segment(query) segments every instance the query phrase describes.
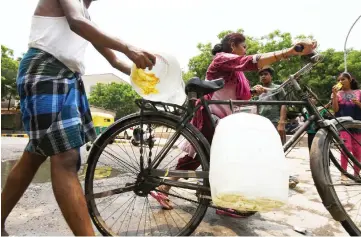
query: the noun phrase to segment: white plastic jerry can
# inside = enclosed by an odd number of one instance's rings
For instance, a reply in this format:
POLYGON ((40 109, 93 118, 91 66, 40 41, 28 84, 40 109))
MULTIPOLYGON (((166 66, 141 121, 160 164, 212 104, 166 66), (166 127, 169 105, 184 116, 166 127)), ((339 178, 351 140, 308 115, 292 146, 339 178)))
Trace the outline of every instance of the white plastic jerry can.
POLYGON ((186 101, 185 86, 184 82, 182 78, 182 73, 180 65, 178 61, 174 56, 164 53, 155 54, 156 58, 156 63, 152 69, 152 70, 145 69, 145 70, 137 68, 134 63, 131 69, 130 83, 133 88, 139 95, 145 99, 153 101, 159 101, 167 103, 171 103, 181 105, 186 101))
POLYGON ((210 181, 212 200, 215 205, 240 211, 268 211, 280 207, 286 203, 288 196, 288 177, 286 161, 280 137, 274 125, 266 118, 259 115, 248 113, 237 113, 228 116, 220 120, 216 128, 211 147, 210 162, 210 181))

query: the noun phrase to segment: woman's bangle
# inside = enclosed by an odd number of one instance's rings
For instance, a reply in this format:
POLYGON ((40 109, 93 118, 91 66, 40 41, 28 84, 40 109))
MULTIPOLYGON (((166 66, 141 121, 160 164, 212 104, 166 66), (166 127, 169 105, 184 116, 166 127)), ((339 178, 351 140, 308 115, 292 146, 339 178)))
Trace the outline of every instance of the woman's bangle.
POLYGON ((287 52, 287 49, 284 49, 282 51, 282 57, 285 59, 289 59, 289 57, 283 52, 286 50, 287 52))
POLYGON ((273 56, 275 57, 276 61, 280 61, 279 60, 276 55, 276 52, 273 52, 273 56))

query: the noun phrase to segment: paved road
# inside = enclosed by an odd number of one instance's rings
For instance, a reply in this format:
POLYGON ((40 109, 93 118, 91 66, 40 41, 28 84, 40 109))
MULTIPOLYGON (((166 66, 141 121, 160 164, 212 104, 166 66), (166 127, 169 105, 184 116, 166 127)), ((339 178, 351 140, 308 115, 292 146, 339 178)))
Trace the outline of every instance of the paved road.
MULTIPOLYGON (((289 201, 287 205, 276 211, 258 214, 246 219, 235 219, 216 215, 214 209, 208 209, 203 221, 194 234, 197 235, 219 235, 223 236, 244 235, 252 236, 267 235, 277 236, 281 235, 288 236, 293 236, 302 235, 294 231, 295 227, 305 229, 314 235, 331 236, 336 236, 347 235, 339 223, 335 223, 330 216, 321 203, 313 183, 309 166, 309 161, 308 152, 306 148, 299 148, 293 150, 288 156, 288 162, 291 173, 297 173, 301 182, 296 190, 289 191, 289 201)), ((64 220, 53 196, 49 177, 48 162, 41 168, 42 169, 8 219, 6 226, 9 233, 16 235, 70 235, 72 234, 64 220)), ((8 138, 2 137, 2 180, 6 178, 6 174, 13 164, 11 161, 19 158, 23 149, 26 145, 27 139, 19 138, 8 138)), ((82 149, 83 162, 86 158, 86 150, 82 149)), ((133 152, 131 151, 127 148, 129 153, 133 152)))

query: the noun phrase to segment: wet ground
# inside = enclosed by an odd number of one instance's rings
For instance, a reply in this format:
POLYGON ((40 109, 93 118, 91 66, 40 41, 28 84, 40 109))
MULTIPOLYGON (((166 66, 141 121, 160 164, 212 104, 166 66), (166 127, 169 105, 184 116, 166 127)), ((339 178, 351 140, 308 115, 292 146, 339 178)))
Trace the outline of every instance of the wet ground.
MULTIPOLYGON (((40 184, 44 183, 51 182, 50 171, 50 160, 46 160, 41 166, 39 169, 32 182, 34 184, 40 184)), ((119 176, 122 172, 122 171, 106 166, 101 166, 96 168, 95 175, 96 179, 111 178, 117 176, 119 176)), ((3 188, 5 184, 6 178, 8 175, 13 166, 16 164, 17 160, 7 160, 9 161, 5 161, 1 162, 1 188, 3 188)), ((79 178, 82 182, 84 180, 86 171, 86 166, 82 165, 79 171, 79 178)))
MULTIPOLYGON (((309 166, 308 152, 307 148, 296 148, 291 153, 288 160, 289 168, 293 174, 297 174, 301 182, 296 189, 289 192, 289 199, 287 205, 276 211, 260 213, 245 219, 235 219, 216 215, 214 209, 209 208, 202 222, 196 230, 194 235, 221 236, 245 235, 250 236, 269 235, 276 236, 294 236, 303 235, 295 231, 307 231, 308 235, 337 236, 346 236, 347 234, 339 223, 333 221, 331 217, 323 206, 319 198, 313 183, 309 166)), ((50 163, 48 161, 43 164, 33 182, 7 220, 6 227, 9 233, 15 235, 72 235, 61 214, 53 195, 50 180, 49 167, 50 163)), ((6 138, 2 137, 2 187, 7 174, 16 161, 13 161, 19 158, 27 140, 22 138, 6 138)), ((114 179, 118 177, 122 176, 122 171, 115 169, 109 170, 106 165, 97 167, 98 171, 99 182, 102 182, 102 178, 110 176, 114 179)), ((82 160, 85 161, 86 157, 86 151, 82 148, 82 160)), ((79 173, 81 180, 84 176, 83 169, 79 173)))

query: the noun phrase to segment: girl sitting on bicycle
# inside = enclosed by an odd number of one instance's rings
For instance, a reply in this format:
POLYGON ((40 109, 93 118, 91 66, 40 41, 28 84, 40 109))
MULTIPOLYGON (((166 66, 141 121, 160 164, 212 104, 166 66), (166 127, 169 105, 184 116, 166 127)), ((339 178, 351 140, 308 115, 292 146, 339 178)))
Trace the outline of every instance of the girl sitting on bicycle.
MULTIPOLYGON (((246 53, 245 35, 238 33, 231 33, 224 37, 220 44, 216 44, 212 51, 214 58, 208 69, 206 74, 207 80, 213 80, 221 78, 225 80, 224 88, 213 93, 206 95, 204 99, 219 100, 250 100, 252 96, 251 90, 248 79, 244 75, 244 71, 257 71, 265 66, 289 57, 299 55, 306 55, 311 53, 316 47, 316 42, 307 43, 303 42, 297 43, 304 46, 303 52, 296 52, 294 47, 278 51, 267 53, 247 56, 246 53)), ((214 133, 214 129, 206 114, 206 112, 203 108, 198 110, 193 119, 192 123, 205 137, 211 145, 214 133)), ((178 160, 176 170, 196 170, 200 165, 191 145, 183 148, 188 154, 178 160)), ((233 113, 228 105, 210 105, 212 116, 216 124, 218 120, 233 113)), ((151 195, 161 204, 164 209, 173 209, 167 196, 160 192, 151 191, 151 195)), ((253 93, 258 95, 264 92, 263 86, 258 85, 253 88, 255 92, 253 93)), ((163 185, 157 188, 163 192, 168 193, 171 187, 163 185)), ((234 217, 242 217, 235 214, 226 213, 218 209, 216 214, 225 214, 234 217)), ((179 178, 170 178, 176 180, 179 178)))
MULTIPOLYGON (((339 91, 336 85, 332 89, 332 107, 335 113, 335 117, 349 116, 356 120, 361 120, 361 92, 358 85, 357 81, 347 72, 342 72, 339 76, 337 80, 343 85, 339 91)), ((346 148, 352 152, 352 153, 359 162, 361 162, 361 147, 357 141, 361 142, 361 131, 355 129, 355 130, 344 131, 340 131, 340 137, 344 140, 346 148)), ((347 172, 348 159, 345 154, 341 151, 341 167, 347 172)), ((357 165, 354 164, 354 175, 358 177, 360 170, 357 165)), ((341 174, 341 182, 345 182, 349 179, 345 175, 341 174)))

